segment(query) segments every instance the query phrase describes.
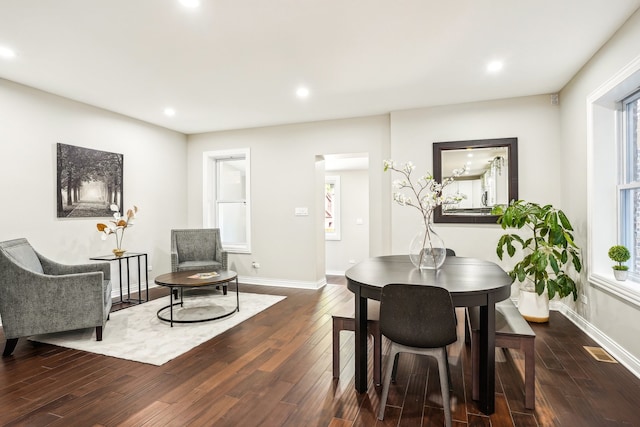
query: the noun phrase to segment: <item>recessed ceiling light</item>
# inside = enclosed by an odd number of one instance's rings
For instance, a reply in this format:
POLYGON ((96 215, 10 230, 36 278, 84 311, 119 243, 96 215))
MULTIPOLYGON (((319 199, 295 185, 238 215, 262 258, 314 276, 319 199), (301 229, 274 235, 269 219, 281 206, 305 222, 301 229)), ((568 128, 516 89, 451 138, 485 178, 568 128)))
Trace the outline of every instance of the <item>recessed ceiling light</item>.
POLYGON ((171 108, 165 108, 164 110, 164 114, 171 117, 172 115, 173 117, 176 113, 175 109, 171 108))
POLYGON ((11 49, 6 47, 0 46, 0 57, 10 59, 15 57, 16 55, 15 51, 14 51, 11 49))
POLYGON ((495 72, 500 71, 503 67, 504 65, 502 61, 491 61, 487 66, 487 71, 491 72, 495 72))
POLYGON ((296 92, 297 97, 300 98, 306 98, 309 96, 310 92, 308 88, 304 87, 299 87, 296 92))
POLYGON ((196 8, 200 6, 200 0, 179 0, 182 5, 189 8, 196 8))

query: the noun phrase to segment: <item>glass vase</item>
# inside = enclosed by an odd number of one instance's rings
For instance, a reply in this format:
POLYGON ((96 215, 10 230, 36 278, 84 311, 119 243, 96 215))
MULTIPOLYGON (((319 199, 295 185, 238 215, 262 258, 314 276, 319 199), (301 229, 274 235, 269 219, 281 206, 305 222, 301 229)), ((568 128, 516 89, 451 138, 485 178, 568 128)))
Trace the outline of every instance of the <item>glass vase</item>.
POLYGON ((445 244, 441 237, 432 229, 430 220, 426 225, 423 225, 412 240, 410 244, 409 252, 411 261, 415 267, 422 270, 427 269, 437 269, 441 267, 446 258, 446 249, 445 244))

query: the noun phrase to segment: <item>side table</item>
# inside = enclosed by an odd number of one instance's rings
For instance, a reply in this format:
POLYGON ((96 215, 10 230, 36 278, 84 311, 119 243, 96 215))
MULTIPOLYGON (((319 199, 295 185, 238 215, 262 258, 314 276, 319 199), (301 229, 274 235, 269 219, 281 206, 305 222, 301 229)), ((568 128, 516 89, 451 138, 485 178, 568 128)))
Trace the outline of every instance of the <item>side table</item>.
POLYGON ((120 282, 120 303, 125 303, 123 302, 140 304, 149 301, 148 276, 148 262, 146 253, 125 252, 122 256, 117 257, 113 254, 93 257, 89 260, 108 261, 118 261, 119 276, 120 282), (130 258, 137 258, 138 290, 138 299, 131 299, 130 266, 130 258), (143 257, 144 259, 144 267, 146 291, 146 299, 142 300, 141 273, 141 262, 143 257), (123 290, 123 261, 126 261, 127 291, 127 299, 124 299, 123 290))

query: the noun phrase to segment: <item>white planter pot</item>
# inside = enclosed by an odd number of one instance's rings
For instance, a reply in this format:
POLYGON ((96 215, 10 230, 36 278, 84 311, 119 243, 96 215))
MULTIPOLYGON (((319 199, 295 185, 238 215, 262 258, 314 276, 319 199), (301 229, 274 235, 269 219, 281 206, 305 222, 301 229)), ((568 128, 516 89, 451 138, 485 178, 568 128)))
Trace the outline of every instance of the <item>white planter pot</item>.
POLYGON ((522 289, 521 288, 518 303, 518 309, 524 318, 528 321, 538 323, 545 323, 549 321, 549 302, 548 295, 545 291, 542 295, 538 295, 536 292, 522 289))
POLYGON ((615 279, 619 281, 625 281, 627 278, 628 274, 628 270, 615 270, 616 269, 613 270, 615 279))

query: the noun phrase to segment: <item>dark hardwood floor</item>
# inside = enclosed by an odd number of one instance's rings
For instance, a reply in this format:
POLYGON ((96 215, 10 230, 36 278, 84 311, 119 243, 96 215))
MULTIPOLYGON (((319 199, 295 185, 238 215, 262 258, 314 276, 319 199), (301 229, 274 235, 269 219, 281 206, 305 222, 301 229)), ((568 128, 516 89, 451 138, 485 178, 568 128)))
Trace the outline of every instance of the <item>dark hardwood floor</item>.
MULTIPOLYGON (((286 299, 234 328, 160 367, 20 340, 13 356, 0 361, 0 426, 333 426, 441 426, 444 422, 436 364, 428 358, 406 355, 400 359, 397 381, 391 388, 384 423, 376 420, 380 389, 372 386, 362 395, 355 393, 353 379, 353 333, 343 332, 341 338, 341 379, 332 379, 331 334, 331 313, 352 309, 353 297, 344 284, 344 277, 330 277, 331 284, 318 291, 241 285, 241 291, 286 295, 286 299)), ((550 324, 533 326, 536 333, 536 410, 525 410, 522 383, 523 359, 515 350, 497 351, 496 413, 489 417, 481 414, 471 399, 470 350, 462 338, 448 349, 453 387, 452 403, 455 426, 640 426, 640 381, 621 365, 595 361, 582 347, 597 345, 560 314, 552 312, 550 324)), ((153 298, 165 295, 164 290, 152 289, 153 298)))

